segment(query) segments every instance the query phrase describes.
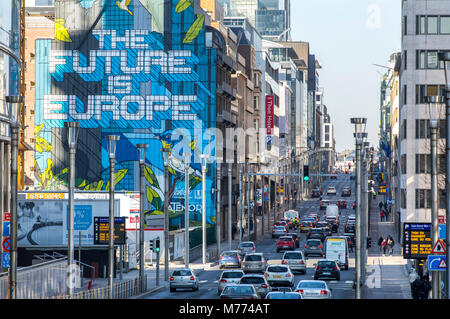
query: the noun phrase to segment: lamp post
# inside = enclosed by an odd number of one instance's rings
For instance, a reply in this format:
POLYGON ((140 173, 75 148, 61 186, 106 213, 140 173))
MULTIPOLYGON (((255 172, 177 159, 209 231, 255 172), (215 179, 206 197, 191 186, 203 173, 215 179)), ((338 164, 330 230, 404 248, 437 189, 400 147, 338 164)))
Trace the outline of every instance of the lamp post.
POLYGON ((114 211, 114 202, 115 180, 115 156, 117 144, 117 141, 120 140, 120 136, 116 135, 106 135, 107 145, 107 150, 109 155, 110 167, 110 175, 109 198, 109 235, 108 258, 108 268, 109 298, 111 299, 113 296, 113 285, 114 263, 114 211))
POLYGON ((11 141, 11 196, 10 200, 11 206, 11 222, 10 229, 11 237, 10 268, 9 278, 10 284, 9 291, 11 299, 17 299, 17 293, 16 285, 17 281, 17 231, 18 227, 17 210, 18 175, 18 149, 19 135, 20 121, 19 123, 20 106, 24 100, 24 96, 6 96, 6 102, 10 104, 9 117, 10 115, 11 141))
POLYGON ((139 275, 141 291, 142 293, 144 290, 143 280, 144 278, 145 257, 144 246, 144 231, 145 209, 144 203, 145 195, 145 159, 146 153, 145 155, 146 149, 150 146, 147 144, 136 144, 139 151, 140 185, 140 215, 139 220, 140 224, 139 233, 139 257, 140 255, 139 262, 139 275))
MULTIPOLYGON (((450 229, 449 225, 450 215, 450 189, 449 185, 450 175, 450 88, 448 80, 449 75, 448 74, 449 70, 448 65, 449 60, 450 62, 450 52, 439 52, 438 57, 440 61, 444 61, 445 88, 446 120, 446 242, 448 246, 450 242, 450 229)), ((445 277, 446 287, 445 291, 447 300, 450 298, 450 273, 448 264, 450 259, 450 253, 448 248, 446 252, 447 267, 445 273, 445 277)))
POLYGON ((364 133, 367 120, 366 118, 352 118, 351 123, 355 125, 355 134, 354 134, 356 141, 355 140, 356 148, 356 201, 357 205, 356 214, 356 259, 355 263, 356 271, 356 299, 361 299, 361 261, 362 237, 361 239, 362 231, 362 206, 361 171, 361 160, 363 140, 363 135, 360 133, 364 133))
POLYGON ((206 181, 207 163, 209 156, 204 154, 201 155, 202 177, 202 262, 205 266, 206 262, 206 240, 207 242, 206 233, 206 181))
POLYGON ((185 263, 185 267, 189 269, 189 264, 190 260, 189 251, 190 247, 189 242, 190 238, 189 229, 190 222, 189 193, 189 176, 190 160, 191 154, 189 153, 183 153, 184 161, 185 184, 185 245, 185 257, 184 255, 185 263))
POLYGON ((229 250, 233 249, 232 248, 232 241, 233 237, 232 228, 232 163, 228 163, 228 240, 229 250))
POLYGON ((218 256, 220 256, 221 252, 221 223, 222 219, 221 214, 221 186, 222 172, 221 163, 222 159, 220 158, 216 158, 217 182, 216 203, 216 231, 218 256))
MULTIPOLYGON (((69 160, 69 183, 68 216, 68 271, 70 276, 71 268, 74 262, 74 199, 75 177, 75 157, 78 135, 80 125, 79 122, 65 122, 64 124, 68 131, 69 160)), ((69 283, 68 286, 68 294, 71 296, 73 293, 73 285, 69 283)))
POLYGON ((164 162, 164 222, 164 279, 166 281, 170 280, 169 279, 169 218, 168 207, 170 203, 169 197, 169 174, 168 170, 169 160, 170 148, 165 148, 165 147, 160 150, 163 154, 164 162))

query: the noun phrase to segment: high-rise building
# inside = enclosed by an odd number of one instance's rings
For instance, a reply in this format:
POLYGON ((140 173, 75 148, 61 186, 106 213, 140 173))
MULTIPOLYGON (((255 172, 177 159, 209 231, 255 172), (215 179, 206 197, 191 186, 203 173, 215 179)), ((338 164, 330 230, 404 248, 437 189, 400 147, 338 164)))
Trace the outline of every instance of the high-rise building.
POLYGON ((446 161, 445 152, 445 107, 426 104, 426 96, 444 95, 445 81, 444 64, 438 60, 438 51, 450 51, 450 1, 433 1, 409 0, 402 2, 402 62, 400 76, 399 149, 400 156, 399 169, 401 175, 400 184, 400 204, 401 222, 431 222, 431 187, 430 132, 429 128, 430 120, 429 108, 435 108, 440 117, 438 139, 438 161, 439 175, 438 180, 439 214, 443 215, 446 207, 445 174, 445 165, 446 161))

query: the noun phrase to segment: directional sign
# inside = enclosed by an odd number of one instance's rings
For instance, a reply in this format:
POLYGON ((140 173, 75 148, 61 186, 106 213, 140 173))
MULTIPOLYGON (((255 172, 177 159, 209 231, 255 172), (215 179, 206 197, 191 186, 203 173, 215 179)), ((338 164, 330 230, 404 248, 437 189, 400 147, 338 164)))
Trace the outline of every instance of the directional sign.
POLYGON ((446 256, 444 255, 441 256, 437 255, 435 256, 431 255, 429 256, 428 257, 428 270, 431 271, 445 271, 446 269, 446 256))
POLYGON ((442 239, 439 239, 434 246, 431 253, 434 254, 444 254, 446 253, 446 249, 445 244, 442 239))
POLYGON ((10 253, 8 252, 4 253, 2 253, 2 268, 9 268, 10 266, 10 253))
POLYGON ((11 243, 11 239, 10 237, 6 237, 3 241, 2 245, 5 252, 10 252, 11 243))
POLYGON ((446 225, 444 224, 440 224, 438 225, 439 233, 439 239, 445 240, 446 238, 446 225))

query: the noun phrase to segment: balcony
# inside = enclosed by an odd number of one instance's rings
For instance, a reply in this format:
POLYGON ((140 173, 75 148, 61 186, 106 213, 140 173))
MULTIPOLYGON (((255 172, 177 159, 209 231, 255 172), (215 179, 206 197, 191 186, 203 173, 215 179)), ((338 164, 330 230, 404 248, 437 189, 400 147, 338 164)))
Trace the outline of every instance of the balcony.
POLYGON ((236 90, 229 84, 225 82, 221 82, 223 83, 218 83, 217 86, 216 93, 219 94, 223 95, 226 97, 232 99, 230 100, 235 100, 236 98, 236 90))
POLYGON ((236 115, 230 113, 230 112, 224 110, 219 113, 217 113, 217 122, 221 123, 225 123, 227 125, 235 126, 237 123, 237 119, 236 115))

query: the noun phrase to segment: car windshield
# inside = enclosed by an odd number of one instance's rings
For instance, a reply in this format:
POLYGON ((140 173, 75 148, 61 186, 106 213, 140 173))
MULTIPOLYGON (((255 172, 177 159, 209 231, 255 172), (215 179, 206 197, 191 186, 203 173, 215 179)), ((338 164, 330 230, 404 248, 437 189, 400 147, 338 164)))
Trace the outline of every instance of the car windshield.
POLYGON ((247 286, 226 286, 223 291, 224 294, 254 294, 254 292, 253 287, 247 286))
POLYGON ((240 246, 241 247, 249 248, 255 246, 251 243, 241 243, 240 246))
POLYGON ((240 281, 241 284, 264 284, 265 282, 264 278, 260 277, 242 277, 240 281))
POLYGON ((240 278, 244 275, 243 272, 225 272, 222 274, 222 278, 229 278, 231 279, 236 278, 240 278))
POLYGON ((285 292, 287 293, 279 292, 272 292, 267 295, 266 299, 302 299, 301 294, 292 292, 285 292))
POLYGON ((175 270, 172 275, 173 276, 192 276, 192 274, 190 270, 175 270))
POLYGON ((287 253, 284 255, 284 259, 302 259, 302 254, 300 253, 287 253))
POLYGON ((262 260, 262 256, 260 255, 246 255, 245 260, 246 261, 260 261, 262 260))
POLYGON ((328 267, 333 267, 337 266, 335 264, 335 262, 331 261, 320 261, 318 264, 319 267, 330 268, 328 267))
POLYGON ((308 288, 325 289, 326 287, 326 285, 324 283, 320 282, 309 281, 307 282, 300 282, 298 286, 298 288, 308 288))
POLYGON ((279 266, 271 266, 267 268, 267 271, 270 272, 279 273, 283 273, 288 272, 288 268, 287 267, 279 266))

